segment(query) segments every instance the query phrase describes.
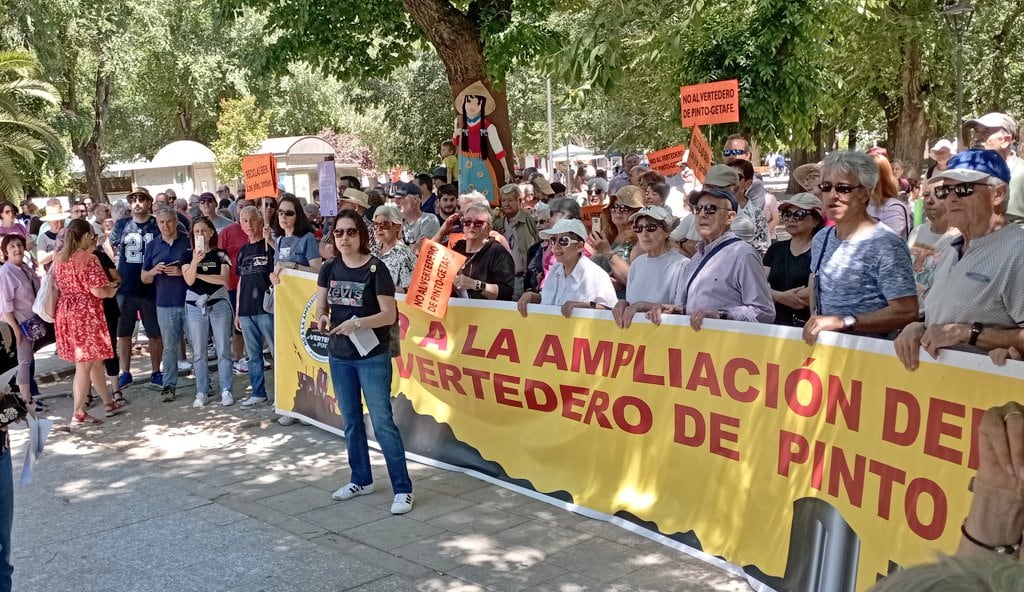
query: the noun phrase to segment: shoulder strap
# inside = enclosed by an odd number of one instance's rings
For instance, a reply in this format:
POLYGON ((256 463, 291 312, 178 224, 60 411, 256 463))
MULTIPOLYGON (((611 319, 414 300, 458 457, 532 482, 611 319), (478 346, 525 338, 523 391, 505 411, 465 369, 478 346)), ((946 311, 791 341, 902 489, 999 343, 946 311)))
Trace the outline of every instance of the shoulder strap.
POLYGON ((726 247, 741 240, 740 238, 735 237, 719 244, 705 255, 703 259, 698 264, 693 274, 689 278, 684 294, 684 306, 688 299, 689 291, 694 281, 707 263, 713 256, 726 247))
POLYGON ((826 231, 826 235, 822 249, 819 255, 818 261, 815 267, 814 273, 817 275, 823 262, 823 259, 828 246, 831 235, 834 231, 836 227, 832 226, 826 231))

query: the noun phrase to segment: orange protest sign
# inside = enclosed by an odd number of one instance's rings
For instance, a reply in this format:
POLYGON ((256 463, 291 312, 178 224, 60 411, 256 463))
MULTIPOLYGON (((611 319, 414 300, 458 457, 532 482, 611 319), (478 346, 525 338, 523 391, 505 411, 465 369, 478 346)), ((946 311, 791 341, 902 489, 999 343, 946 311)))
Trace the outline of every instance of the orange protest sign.
POLYGON ((606 206, 602 204, 598 204, 596 205, 591 205, 581 208, 581 218, 589 232, 592 228, 592 220, 600 216, 601 213, 606 206))
POLYGON ((406 298, 409 305, 437 318, 443 319, 446 313, 455 278, 467 258, 429 239, 424 239, 419 252, 410 287, 406 298))
POLYGON ((703 184, 707 171, 711 167, 712 157, 712 149, 698 127, 694 127, 691 133, 691 137, 689 147, 689 152, 686 163, 693 170, 696 177, 703 184))
POLYGON ((250 199, 265 197, 277 198, 278 194, 278 182, 276 160, 273 154, 260 154, 243 157, 242 162, 242 169, 245 182, 246 197, 250 199))
POLYGON ((680 87, 680 93, 682 116, 682 127, 689 127, 722 123, 732 123, 739 122, 739 105, 738 80, 730 80, 680 87))
POLYGON ((646 154, 650 168, 656 171, 667 177, 678 174, 682 170, 680 164, 686 149, 686 145, 679 145, 666 148, 646 154))

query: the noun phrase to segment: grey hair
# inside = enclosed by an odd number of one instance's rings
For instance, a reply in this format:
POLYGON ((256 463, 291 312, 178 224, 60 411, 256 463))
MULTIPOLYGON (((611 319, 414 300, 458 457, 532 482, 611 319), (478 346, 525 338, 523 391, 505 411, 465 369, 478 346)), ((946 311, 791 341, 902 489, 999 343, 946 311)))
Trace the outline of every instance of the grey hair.
POLYGON ((463 210, 463 215, 477 212, 486 213, 488 223, 493 223, 493 213, 489 206, 485 203, 472 203, 463 210))
POLYGON ((486 203, 487 199, 483 194, 475 191, 469 193, 463 194, 458 197, 458 204, 460 209, 476 203, 486 203))
POLYGON ((567 218, 574 219, 581 219, 581 210, 579 204, 574 200, 570 198, 557 198, 549 201, 548 206, 550 214, 563 213, 567 218))
POLYGON ((155 213, 155 217, 158 219, 167 218, 172 218, 177 220, 177 215, 175 211, 171 209, 164 209, 155 213))
POLYGON ((114 220, 118 220, 124 217, 125 214, 128 210, 128 205, 126 201, 122 199, 123 200, 118 200, 111 205, 111 215, 114 220))
POLYGON ((398 208, 394 206, 383 205, 385 206, 378 206, 374 211, 373 218, 383 217, 390 222, 399 224, 403 223, 403 216, 398 208))
POLYGON ((868 194, 872 194, 879 180, 880 175, 879 168, 873 157, 864 152, 856 151, 835 151, 828 155, 823 161, 821 173, 822 178, 831 173, 837 173, 856 176, 859 184, 863 186, 868 194))
POLYGON ((880 581, 870 588, 868 592, 900 592, 904 591, 925 592, 959 592, 965 590, 976 592, 1010 592, 1024 589, 1024 565, 1011 558, 993 555, 979 558, 947 557, 941 559, 936 563, 916 566, 895 573, 880 581))
POLYGON ((259 208, 250 205, 245 207, 240 211, 238 212, 239 220, 240 221, 243 215, 247 215, 254 216, 258 220, 263 221, 263 216, 259 208))

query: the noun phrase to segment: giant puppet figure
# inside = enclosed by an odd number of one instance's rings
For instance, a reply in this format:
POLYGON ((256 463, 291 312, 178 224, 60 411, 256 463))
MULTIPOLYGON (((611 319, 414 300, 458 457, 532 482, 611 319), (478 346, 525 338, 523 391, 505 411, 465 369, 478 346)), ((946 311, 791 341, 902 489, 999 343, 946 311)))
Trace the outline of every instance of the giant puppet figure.
POLYGON ((456 130, 453 139, 458 155, 459 177, 459 190, 461 194, 477 191, 484 195, 492 205, 498 205, 498 189, 511 178, 506 161, 506 154, 496 127, 486 118, 495 110, 495 100, 481 81, 470 84, 456 96, 456 109, 459 114, 456 120, 456 130))

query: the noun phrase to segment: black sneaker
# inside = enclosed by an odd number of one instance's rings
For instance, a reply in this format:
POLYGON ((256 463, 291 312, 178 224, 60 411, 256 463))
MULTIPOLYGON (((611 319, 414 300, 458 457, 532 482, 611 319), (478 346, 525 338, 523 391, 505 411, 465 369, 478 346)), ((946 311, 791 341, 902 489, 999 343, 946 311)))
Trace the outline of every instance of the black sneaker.
POLYGON ((167 386, 162 389, 161 394, 161 400, 164 402, 172 402, 175 398, 175 388, 167 386))

